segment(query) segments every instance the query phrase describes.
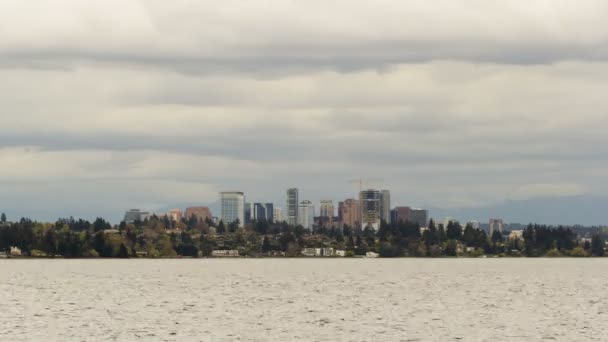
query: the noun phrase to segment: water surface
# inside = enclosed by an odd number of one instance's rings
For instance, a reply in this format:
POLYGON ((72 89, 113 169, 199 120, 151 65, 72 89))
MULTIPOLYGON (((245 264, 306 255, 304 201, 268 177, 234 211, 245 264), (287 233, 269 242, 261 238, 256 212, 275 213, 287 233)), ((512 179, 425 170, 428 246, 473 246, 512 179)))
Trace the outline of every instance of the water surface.
POLYGON ((608 341, 608 259, 259 259, 123 260, 18 260, 0 260, 0 341, 451 341, 608 341))

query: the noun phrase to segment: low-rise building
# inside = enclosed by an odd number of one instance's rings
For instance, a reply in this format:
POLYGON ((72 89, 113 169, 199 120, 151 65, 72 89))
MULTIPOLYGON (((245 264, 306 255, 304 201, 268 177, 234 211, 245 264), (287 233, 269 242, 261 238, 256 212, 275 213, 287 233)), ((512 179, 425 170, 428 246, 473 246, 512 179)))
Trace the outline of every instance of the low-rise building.
POLYGON ((190 207, 186 208, 185 212, 185 216, 186 220, 190 220, 193 217, 200 221, 204 221, 212 218, 211 210, 207 207, 201 206, 197 206, 195 207, 190 207))
POLYGON ((20 248, 13 246, 11 246, 10 249, 10 255, 13 256, 21 256, 22 254, 22 252, 20 248))
POLYGON ((335 256, 340 257, 345 257, 346 255, 346 251, 344 250, 335 250, 335 256))
POLYGON ((139 209, 133 209, 126 211, 124 217, 124 221, 127 223, 133 223, 137 221, 143 221, 149 217, 149 212, 142 211, 139 209))
POLYGON ((313 257, 326 257, 335 256, 335 252, 334 248, 303 248, 301 252, 302 256, 313 257))
POLYGON ((285 257, 286 255, 287 254, 283 251, 279 251, 273 250, 274 251, 269 251, 267 254, 267 256, 272 257, 285 257))
POLYGON ((239 251, 237 250, 215 250, 213 251, 212 252, 212 256, 215 257, 239 257, 239 251))
POLYGON ((312 257, 316 256, 316 248, 303 248, 301 252, 301 253, 303 256, 312 257))
POLYGON ((379 256, 379 254, 374 252, 367 252, 366 255, 367 258, 378 258, 379 256))
POLYGON ((512 230, 509 235, 508 238, 509 241, 516 240, 523 240, 523 230, 512 230))

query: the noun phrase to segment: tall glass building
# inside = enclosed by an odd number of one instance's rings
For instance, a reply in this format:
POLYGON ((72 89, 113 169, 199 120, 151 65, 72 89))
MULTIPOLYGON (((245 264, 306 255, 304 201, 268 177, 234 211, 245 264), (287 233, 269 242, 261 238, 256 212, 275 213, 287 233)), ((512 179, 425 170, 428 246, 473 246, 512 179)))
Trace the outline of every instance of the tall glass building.
POLYGON ((239 223, 239 227, 243 227, 245 223, 245 197, 243 192, 220 192, 220 197, 221 213, 220 218, 225 224, 229 224, 238 221, 239 223))
POLYGON ((391 208, 390 191, 388 190, 382 190, 380 195, 381 195, 380 209, 381 213, 381 219, 387 222, 387 223, 391 223, 391 208))
POLYGON ((298 224, 298 207, 299 203, 298 194, 298 188, 289 188, 287 191, 286 212, 287 220, 287 224, 294 226, 298 224))
POLYGON ((307 200, 303 200, 299 205, 298 210, 298 220, 297 224, 300 225, 306 229, 312 229, 314 222, 314 210, 315 212, 314 206, 312 202, 307 200))

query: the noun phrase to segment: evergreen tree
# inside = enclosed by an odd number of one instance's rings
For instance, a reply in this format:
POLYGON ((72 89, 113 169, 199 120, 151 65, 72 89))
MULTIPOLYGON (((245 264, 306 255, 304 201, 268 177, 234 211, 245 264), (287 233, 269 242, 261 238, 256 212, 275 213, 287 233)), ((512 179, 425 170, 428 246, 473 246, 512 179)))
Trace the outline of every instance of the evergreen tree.
POLYGON ((352 234, 348 236, 347 244, 346 248, 349 250, 353 250, 355 246, 355 244, 353 240, 352 234))
POLYGON ((604 256, 604 249, 605 243, 603 239, 602 240, 599 234, 596 234, 592 236, 591 249, 591 254, 594 256, 604 256))
POLYGON ((45 251, 49 256, 54 257, 57 253, 57 237, 55 233, 54 229, 49 229, 45 234, 45 251))
POLYGON ((436 235, 436 242, 441 243, 447 240, 448 238, 443 224, 439 224, 436 235))
POLYGON ((0 222, 5 223, 7 222, 7 217, 5 213, 2 213, 0 216, 0 222))
POLYGON ((502 242, 503 238, 502 233, 500 231, 496 230, 494 231, 493 232, 491 238, 492 242, 495 243, 502 242))
POLYGON ((118 256, 120 258, 129 258, 129 254, 127 249, 123 242, 121 243, 118 256))
POLYGON ((264 253, 268 253, 271 249, 272 248, 269 240, 267 235, 264 235, 264 237, 262 245, 262 252, 264 253))
POLYGON ((224 234, 226 231, 224 224, 224 223, 221 219, 216 230, 218 234, 224 234))
POLYGON ((206 238, 204 234, 201 234, 200 241, 200 251, 201 249, 202 256, 206 257, 211 256, 213 249, 213 244, 206 238))
POLYGON ((446 232, 447 239, 452 240, 458 240, 461 238, 462 232, 462 228, 460 224, 458 222, 454 221, 450 221, 448 224, 446 232))
POLYGON ((591 243, 587 240, 586 240, 583 245, 583 249, 586 251, 589 251, 591 248, 591 243))
POLYGON ((105 237, 104 232, 100 231, 95 234, 93 243, 93 247, 97 252, 100 256, 106 256, 104 255, 105 245, 105 237))
POLYGON ((457 244, 456 240, 451 239, 447 241, 445 245, 445 255, 450 256, 456 256, 457 254, 457 244))

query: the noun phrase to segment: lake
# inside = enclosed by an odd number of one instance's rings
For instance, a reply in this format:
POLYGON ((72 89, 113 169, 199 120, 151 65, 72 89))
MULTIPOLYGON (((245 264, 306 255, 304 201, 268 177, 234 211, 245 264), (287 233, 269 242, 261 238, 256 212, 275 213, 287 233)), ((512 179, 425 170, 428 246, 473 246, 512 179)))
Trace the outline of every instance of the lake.
POLYGON ((608 341, 608 259, 289 259, 89 260, 0 260, 0 341, 608 341))

